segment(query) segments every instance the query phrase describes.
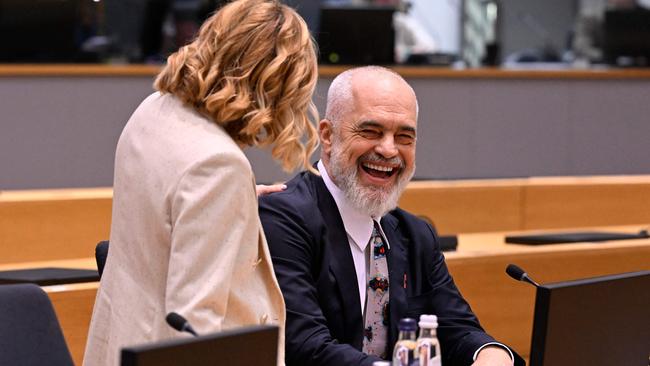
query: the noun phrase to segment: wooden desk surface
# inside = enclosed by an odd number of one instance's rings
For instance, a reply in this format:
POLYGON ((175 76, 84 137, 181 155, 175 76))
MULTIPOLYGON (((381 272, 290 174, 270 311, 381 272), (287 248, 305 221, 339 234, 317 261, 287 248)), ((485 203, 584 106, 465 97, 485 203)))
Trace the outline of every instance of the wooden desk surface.
POLYGON ((82 269, 97 269, 96 262, 94 257, 85 257, 87 258, 64 259, 60 260, 40 261, 24 262, 5 264, 0 264, 0 271, 11 270, 16 270, 34 268, 54 267, 82 269))
MULTIPOLYGON (((536 79, 540 80, 551 79, 603 80, 650 79, 650 69, 619 69, 611 68, 589 69, 543 70, 488 68, 464 69, 461 70, 443 67, 413 66, 403 66, 395 65, 390 67, 407 78, 458 79, 536 79)), ((87 64, 0 64, 0 77, 33 76, 55 76, 76 77, 80 76, 119 77, 153 77, 161 70, 161 65, 130 64, 126 65, 87 64)), ((351 67, 350 65, 333 66, 329 65, 319 65, 319 75, 326 78, 330 78, 351 67)))
POLYGON ((650 230, 650 223, 646 225, 634 225, 616 226, 588 227, 583 228, 536 230, 478 233, 458 234, 458 246, 456 251, 446 253, 446 259, 459 259, 480 256, 507 255, 527 253, 531 254, 552 252, 598 250, 625 247, 645 246, 650 243, 650 239, 638 239, 617 241, 568 243, 551 245, 528 245, 510 244, 505 242, 505 237, 512 235, 527 235, 557 233, 568 233, 584 231, 598 231, 636 234, 641 230, 650 230))

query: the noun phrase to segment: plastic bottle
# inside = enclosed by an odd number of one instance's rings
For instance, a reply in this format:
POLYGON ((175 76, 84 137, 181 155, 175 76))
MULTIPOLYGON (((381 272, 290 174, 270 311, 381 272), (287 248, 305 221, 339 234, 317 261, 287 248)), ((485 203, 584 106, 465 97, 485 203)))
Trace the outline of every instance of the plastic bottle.
POLYGON ((400 320, 398 327, 399 331, 399 336, 394 348, 392 366, 409 366, 413 365, 415 361, 414 356, 414 351, 416 347, 416 330, 417 328, 415 319, 410 318, 405 318, 400 320))
POLYGON ((441 366, 441 358, 440 345, 437 336, 437 317, 434 315, 421 315, 419 323, 420 330, 416 345, 415 357, 419 362, 419 366, 441 366))

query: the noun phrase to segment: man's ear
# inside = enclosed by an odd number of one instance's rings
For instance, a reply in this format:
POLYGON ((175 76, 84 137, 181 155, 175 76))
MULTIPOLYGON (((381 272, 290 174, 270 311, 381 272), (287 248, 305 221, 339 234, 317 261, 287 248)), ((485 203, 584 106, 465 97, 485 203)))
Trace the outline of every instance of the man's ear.
POLYGON ((332 122, 326 119, 324 119, 319 122, 318 128, 319 136, 321 147, 322 155, 329 157, 331 149, 333 129, 332 122))

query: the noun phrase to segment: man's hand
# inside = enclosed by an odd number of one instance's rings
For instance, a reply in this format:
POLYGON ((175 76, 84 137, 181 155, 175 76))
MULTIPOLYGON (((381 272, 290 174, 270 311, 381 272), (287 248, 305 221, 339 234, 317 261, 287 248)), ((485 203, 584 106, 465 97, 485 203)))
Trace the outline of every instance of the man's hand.
POLYGON ((288 187, 284 184, 264 185, 260 184, 256 186, 256 193, 258 197, 261 196, 276 192, 279 192, 284 190, 288 187))
POLYGON ((497 346, 491 346, 491 345, 482 349, 477 356, 475 361, 471 366, 513 366, 513 361, 507 351, 501 347, 497 346))

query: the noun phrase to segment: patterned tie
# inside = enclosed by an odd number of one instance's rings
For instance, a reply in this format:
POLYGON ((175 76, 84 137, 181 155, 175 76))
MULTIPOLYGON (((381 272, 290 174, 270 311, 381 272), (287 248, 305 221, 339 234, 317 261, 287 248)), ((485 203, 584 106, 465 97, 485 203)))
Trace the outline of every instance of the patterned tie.
POLYGON ((367 354, 376 355, 386 360, 386 354, 388 319, 389 289, 387 258, 388 248, 380 233, 379 224, 373 220, 374 224, 373 232, 370 241, 370 261, 365 312, 365 324, 363 344, 363 352, 367 354))

